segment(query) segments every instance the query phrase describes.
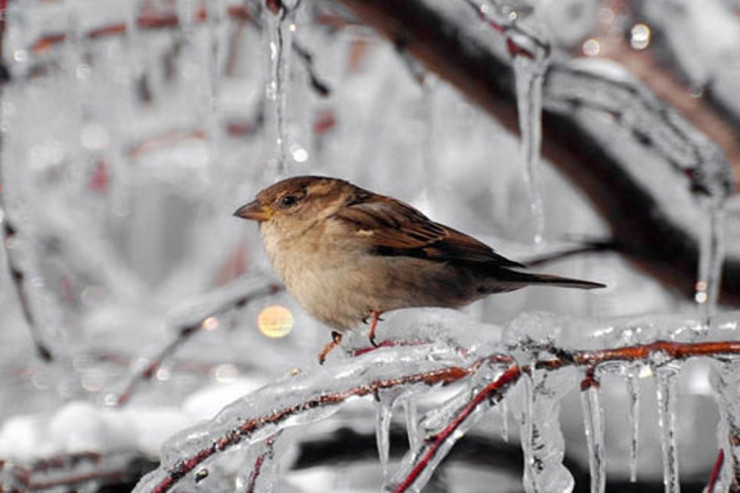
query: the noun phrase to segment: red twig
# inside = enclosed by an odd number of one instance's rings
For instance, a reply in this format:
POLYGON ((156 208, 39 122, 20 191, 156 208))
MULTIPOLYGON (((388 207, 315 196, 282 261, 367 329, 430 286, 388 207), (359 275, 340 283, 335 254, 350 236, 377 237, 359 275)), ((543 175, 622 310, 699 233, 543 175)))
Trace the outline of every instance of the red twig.
POLYGON ((506 390, 519 379, 522 374, 522 368, 514 365, 495 380, 482 389, 455 417, 441 432, 430 438, 426 445, 422 456, 403 482, 394 489, 394 493, 402 493, 407 491, 435 457, 441 446, 459 427, 480 404, 495 399, 497 403, 502 399, 506 390))
POLYGON ((253 468, 251 472, 246 490, 246 493, 255 493, 258 480, 263 468, 265 461, 269 461, 274 459, 274 448, 275 442, 280 433, 279 432, 265 440, 265 451, 258 455, 255 461, 253 468))
POLYGON ((721 472, 724 461, 724 449, 720 448, 718 454, 717 458, 711 472, 710 480, 706 489, 707 493, 713 493, 717 481, 721 472))
MULTIPOLYGON (((137 18, 136 23, 139 28, 145 30, 180 27, 179 18, 174 14, 151 11, 145 11, 137 18)), ((121 22, 92 28, 84 36, 89 39, 94 40, 125 34, 128 28, 125 23, 121 22)), ((52 33, 38 38, 32 45, 32 50, 36 53, 41 53, 47 51, 56 45, 67 41, 67 33, 52 33)), ((245 22, 252 22, 253 18, 250 12, 243 6, 229 6, 227 10, 227 16, 234 21, 245 22)), ((208 15, 205 8, 201 8, 196 12, 195 21, 201 23, 207 21, 208 15)), ((4 9, 4 4, 7 4, 7 0, 0 0, 0 9, 4 9)))

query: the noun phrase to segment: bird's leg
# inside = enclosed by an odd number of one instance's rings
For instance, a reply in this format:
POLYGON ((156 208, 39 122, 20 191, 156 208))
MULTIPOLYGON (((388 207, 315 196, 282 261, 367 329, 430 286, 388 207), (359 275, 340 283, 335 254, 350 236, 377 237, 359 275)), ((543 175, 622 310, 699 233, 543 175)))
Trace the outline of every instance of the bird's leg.
POLYGON ((340 345, 343 337, 341 333, 336 331, 332 331, 331 335, 333 340, 327 344, 320 352, 318 357, 320 365, 323 365, 328 354, 335 348, 340 345))
POLYGON ((370 317, 369 340, 374 347, 379 347, 375 339, 375 332, 379 321, 381 321, 380 315, 383 313, 379 311, 373 310, 370 313, 370 317))

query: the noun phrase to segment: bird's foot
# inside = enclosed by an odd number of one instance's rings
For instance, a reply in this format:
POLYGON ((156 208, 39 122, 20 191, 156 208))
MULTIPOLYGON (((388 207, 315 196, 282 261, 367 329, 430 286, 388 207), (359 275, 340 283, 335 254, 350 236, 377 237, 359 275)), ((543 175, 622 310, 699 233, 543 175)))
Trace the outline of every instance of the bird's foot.
POLYGON ((332 331, 332 341, 327 344, 320 352, 318 356, 319 364, 323 365, 328 354, 335 348, 340 345, 343 337, 341 333, 336 331, 332 331))
POLYGON ((370 325, 368 337, 370 342, 374 347, 378 347, 378 343, 376 341, 375 334, 378 323, 383 320, 379 317, 382 313, 382 312, 374 310, 370 312, 370 325))

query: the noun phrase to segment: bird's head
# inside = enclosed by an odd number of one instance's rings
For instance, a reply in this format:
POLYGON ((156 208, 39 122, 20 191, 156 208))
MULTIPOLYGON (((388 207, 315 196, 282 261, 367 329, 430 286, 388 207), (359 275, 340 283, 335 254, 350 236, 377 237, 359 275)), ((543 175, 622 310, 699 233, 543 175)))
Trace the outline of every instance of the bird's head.
POLYGON ((235 211, 234 215, 241 218, 258 221, 260 225, 267 224, 282 225, 286 227, 297 227, 301 225, 309 225, 332 214, 345 203, 355 187, 347 182, 339 179, 315 176, 298 176, 283 180, 259 192, 254 200, 235 211))

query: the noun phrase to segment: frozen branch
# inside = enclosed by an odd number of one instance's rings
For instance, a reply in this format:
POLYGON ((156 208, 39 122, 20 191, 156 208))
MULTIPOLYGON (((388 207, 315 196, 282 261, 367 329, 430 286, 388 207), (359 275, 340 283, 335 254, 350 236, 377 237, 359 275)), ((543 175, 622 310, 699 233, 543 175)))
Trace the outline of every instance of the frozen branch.
MULTIPOLYGON (((582 188, 611 227, 619 249, 652 274, 687 295, 693 295, 698 268, 701 233, 689 226, 689 216, 695 218, 703 212, 690 194, 682 197, 678 213, 673 195, 669 197, 665 190, 689 189, 699 195, 709 192, 724 198, 732 192, 734 185, 731 171, 721 151, 619 67, 604 68, 587 60, 552 65, 544 83, 543 153, 582 188), (674 173, 639 173, 638 167, 644 168, 648 159, 654 172, 660 166, 682 170, 674 173), (624 110, 600 106, 600 99, 630 103, 624 110), (573 98, 560 91, 570 88, 557 80, 571 79, 579 97, 573 98), (684 142, 677 150, 681 156, 677 158, 671 142, 684 142)), ((518 132, 516 103, 512 69, 505 46, 517 38, 502 39, 500 29, 482 29, 479 17, 466 2, 440 2, 428 0, 413 0, 400 3, 391 1, 339 0, 343 4, 409 54, 448 81, 513 132, 518 132)), ((722 299, 728 303, 740 303, 740 261, 735 250, 729 249, 724 265, 722 299)))
MULTIPOLYGON (((670 366, 672 371, 678 372, 678 362, 694 357, 708 357, 720 361, 735 361, 740 352, 740 343, 731 341, 681 342, 661 339, 670 331, 692 329, 694 321, 654 321, 626 320, 618 323, 621 335, 628 331, 659 338, 651 342, 612 347, 614 341, 598 336, 584 343, 583 328, 578 322, 563 327, 556 318, 537 318, 547 325, 550 335, 538 342, 518 332, 517 324, 527 331, 533 319, 514 322, 511 331, 519 340, 508 345, 508 350, 494 350, 489 344, 464 350, 452 340, 379 348, 349 359, 338 365, 332 365, 269 385, 227 407, 213 420, 185 431, 170 440, 164 447, 162 467, 139 483, 136 492, 165 492, 209 460, 238 444, 258 444, 286 427, 305 425, 328 418, 351 398, 390 392, 395 398, 414 389, 455 382, 464 383, 446 403, 436 407, 421 417, 417 429, 408 433, 420 433, 387 487, 393 492, 418 491, 428 481, 433 471, 454 445, 486 412, 508 396, 513 386, 525 376, 535 380, 539 409, 557 409, 557 402, 571 386, 569 379, 546 383, 545 376, 568 369, 581 369, 581 390, 587 392, 598 386, 601 373, 634 362, 650 365, 658 372, 670 366), (571 336, 585 345, 596 343, 604 349, 567 349, 554 344, 572 345, 571 336), (514 357, 522 351, 531 357, 528 361, 514 357)), ((544 472, 544 460, 553 460, 559 468, 563 453, 547 453, 552 440, 563 440, 551 436, 558 430, 545 430, 546 418, 541 416, 535 421, 538 431, 532 433, 533 454, 542 453, 542 458, 532 458, 544 472)), ((733 392, 729 384, 720 386, 719 393, 733 392)), ((591 326, 592 334, 603 333, 595 322, 591 326)), ((560 481, 570 482, 568 472, 560 481)), ((733 431, 729 440, 740 439, 733 431)))

